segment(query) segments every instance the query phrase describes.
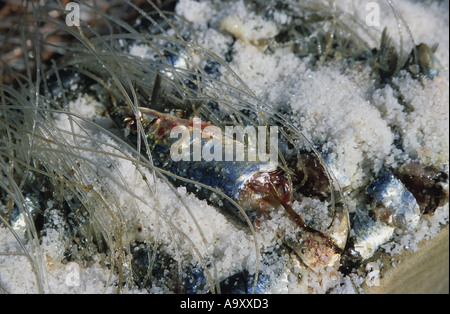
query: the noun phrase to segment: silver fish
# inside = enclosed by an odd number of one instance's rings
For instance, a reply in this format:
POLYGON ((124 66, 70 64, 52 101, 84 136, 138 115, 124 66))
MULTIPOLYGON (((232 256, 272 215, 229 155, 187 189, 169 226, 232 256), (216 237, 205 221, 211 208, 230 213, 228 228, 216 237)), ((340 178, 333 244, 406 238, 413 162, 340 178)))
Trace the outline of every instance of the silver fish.
POLYGON ((366 190, 367 194, 373 197, 375 204, 375 215, 379 220, 384 222, 389 225, 411 230, 416 228, 420 219, 421 213, 420 208, 414 196, 405 186, 391 171, 380 174, 370 185, 366 190))
MULTIPOLYGON (((120 127, 125 128, 125 133, 131 142, 136 143, 139 137, 136 126, 139 120, 145 131, 145 141, 141 147, 148 145, 154 165, 163 169, 175 175, 199 182, 218 190, 230 198, 245 210, 245 216, 229 200, 225 199, 225 209, 246 222, 246 215, 258 230, 259 222, 264 219, 268 219, 270 211, 279 208, 284 208, 287 214, 298 226, 299 230, 295 238, 291 237, 284 239, 305 264, 313 269, 321 267, 335 265, 344 249, 348 233, 348 212, 346 206, 337 206, 334 215, 334 219, 328 230, 323 232, 310 228, 292 208, 290 203, 292 196, 287 175, 280 169, 271 167, 270 162, 256 161, 235 161, 231 162, 207 161, 195 161, 191 155, 185 160, 174 161, 170 155, 171 147, 178 139, 170 137, 170 131, 176 126, 182 126, 192 134, 193 122, 145 108, 139 108, 139 115, 138 119, 128 108, 117 107, 110 110, 112 117, 120 127)), ((206 145, 211 138, 212 134, 202 134, 202 146, 206 145)), ((204 198, 210 199, 211 189, 201 189, 204 194, 204 198)), ((191 146, 195 145, 193 137, 186 145, 191 146)), ((188 151, 193 154, 194 150, 192 146, 188 151)), ((202 132, 207 132, 204 124, 202 132)), ((197 187, 193 187, 192 191, 198 191, 197 187)))
POLYGON ((394 234, 395 228, 380 221, 377 221, 370 217, 368 210, 358 210, 353 220, 352 233, 353 247, 351 250, 351 254, 356 258, 364 260, 370 258, 379 248, 383 244, 389 241, 394 234))

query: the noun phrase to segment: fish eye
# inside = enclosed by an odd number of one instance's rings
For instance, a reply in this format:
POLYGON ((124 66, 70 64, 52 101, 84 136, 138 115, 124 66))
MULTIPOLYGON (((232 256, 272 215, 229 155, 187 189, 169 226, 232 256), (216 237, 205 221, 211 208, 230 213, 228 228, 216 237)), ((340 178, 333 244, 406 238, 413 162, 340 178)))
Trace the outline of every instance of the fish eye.
POLYGON ((304 256, 307 252, 307 249, 305 245, 304 244, 300 244, 296 249, 297 250, 295 250, 298 256, 300 257, 304 256))

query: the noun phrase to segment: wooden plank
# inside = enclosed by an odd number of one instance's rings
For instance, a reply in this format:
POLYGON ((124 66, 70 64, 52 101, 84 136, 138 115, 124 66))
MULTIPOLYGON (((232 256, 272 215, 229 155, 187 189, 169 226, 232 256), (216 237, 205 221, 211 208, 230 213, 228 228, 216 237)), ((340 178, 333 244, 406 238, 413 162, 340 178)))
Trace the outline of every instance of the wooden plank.
POLYGON ((369 286, 365 284, 363 287, 365 293, 378 294, 434 294, 449 293, 449 226, 447 225, 438 236, 428 241, 424 241, 419 244, 420 249, 415 252, 411 252, 405 251, 401 254, 392 256, 385 254, 376 255, 373 260, 380 260, 385 266, 381 271, 381 277, 378 286, 369 286), (395 260, 395 267, 391 266, 393 257, 395 260))

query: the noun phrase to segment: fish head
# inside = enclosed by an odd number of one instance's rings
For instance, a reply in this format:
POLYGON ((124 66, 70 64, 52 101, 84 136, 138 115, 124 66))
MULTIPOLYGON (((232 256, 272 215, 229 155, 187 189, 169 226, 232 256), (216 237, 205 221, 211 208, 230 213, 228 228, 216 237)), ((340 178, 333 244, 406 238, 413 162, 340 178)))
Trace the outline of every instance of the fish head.
POLYGON ((266 218, 270 213, 270 211, 282 206, 290 203, 292 198, 291 189, 288 178, 278 169, 277 170, 268 172, 264 171, 252 173, 244 182, 239 189, 237 198, 239 203, 246 211, 249 217, 254 217, 254 225, 258 230, 260 227, 260 221, 266 218))
POLYGON ((315 271, 328 267, 336 267, 340 259, 341 253, 332 243, 328 237, 319 232, 299 232, 295 238, 289 237, 285 237, 285 242, 293 251, 296 255, 306 266, 315 271))

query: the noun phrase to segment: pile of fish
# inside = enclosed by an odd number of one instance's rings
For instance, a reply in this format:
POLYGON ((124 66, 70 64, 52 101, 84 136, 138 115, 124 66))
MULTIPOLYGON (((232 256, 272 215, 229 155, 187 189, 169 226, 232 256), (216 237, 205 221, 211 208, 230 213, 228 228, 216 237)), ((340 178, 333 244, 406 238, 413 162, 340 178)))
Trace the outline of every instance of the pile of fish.
MULTIPOLYGON (((364 190, 348 192, 347 182, 336 169, 333 152, 321 150, 322 143, 312 143, 291 120, 292 110, 285 106, 272 106, 261 101, 229 67, 236 41, 247 41, 268 54, 287 48, 299 58, 308 58, 312 68, 329 63, 370 65, 374 84, 378 87, 389 85, 398 74, 406 72, 418 81, 439 79, 439 62, 426 44, 413 44, 409 54, 401 54, 402 49, 389 38, 388 30, 375 34, 354 17, 321 1, 273 1, 247 0, 245 6, 269 21, 277 14, 284 14, 288 21, 271 37, 255 42, 247 39, 241 22, 228 17, 222 19, 217 29, 231 38, 223 58, 196 44, 196 30, 185 20, 173 13, 177 3, 169 2, 159 6, 142 2, 121 4, 134 13, 116 20, 109 14, 117 14, 120 4, 115 3, 108 12, 102 12, 99 6, 81 5, 80 11, 90 12, 78 27, 63 22, 68 10, 50 3, 33 4, 21 14, 13 15, 20 27, 12 28, 1 39, 7 44, 1 54, 0 97, 0 216, 1 228, 8 228, 26 252, 30 244, 39 253, 40 241, 53 230, 60 232, 62 261, 89 265, 98 253, 107 256, 104 263, 118 279, 115 283, 119 292, 125 285, 135 285, 140 289, 159 287, 178 293, 267 293, 296 266, 316 273, 328 267, 347 275, 371 258, 378 249, 393 238, 397 230, 415 231, 423 215, 430 215, 448 203, 448 165, 428 165, 412 158, 395 168, 386 167, 378 172, 364 190), (87 132, 81 136, 69 133, 82 123, 102 131, 117 143, 110 146, 115 153, 92 149, 99 158, 131 160, 153 192, 156 180, 164 180, 175 189, 181 187, 212 206, 255 238, 280 214, 287 224, 277 226, 277 244, 269 251, 256 251, 257 271, 246 269, 225 276, 216 273, 214 257, 188 258, 200 254, 193 248, 182 257, 170 255, 162 243, 138 236, 114 209, 119 197, 102 182, 111 175, 86 157, 77 143, 87 139, 95 141, 87 132), (269 136, 269 126, 277 126, 276 147, 270 147, 267 135, 259 146, 278 149, 277 162, 258 157, 238 159, 236 150, 226 162, 225 152, 218 151, 217 141, 227 138, 233 147, 248 146, 250 140, 236 127, 234 136, 228 136, 225 131, 230 126, 254 127, 263 126, 269 136), (80 118, 67 107, 82 94, 104 105, 100 114, 104 122, 80 118), (296 206, 304 198, 316 200, 327 208, 326 227, 319 221, 309 220, 296 206), (345 202, 348 193, 358 193, 363 205, 353 209, 345 202), (67 115, 67 131, 62 130, 53 122, 60 115, 67 115), (133 55, 131 47, 144 46, 146 55, 143 60, 133 55), (209 161, 195 155, 197 147, 218 158, 209 161), (11 52, 20 45, 29 52, 13 58, 11 52), (174 149, 185 152, 179 160, 173 160, 174 149), (172 135, 174 128, 179 129, 185 142, 172 135), (141 168, 150 169, 153 177, 147 178, 141 168), (102 16, 102 23, 92 23, 96 16, 102 16), (127 147, 132 153, 124 153, 117 147, 127 147), (58 37, 49 43, 49 33, 58 37), (74 144, 63 138, 73 136, 74 144), (70 48, 61 42, 70 41, 70 48)), ((45 293, 45 264, 36 254, 28 254, 41 287, 45 293)), ((122 192, 134 195, 132 189, 124 183, 122 192)), ((146 195, 135 195, 136 200, 147 199, 146 195)), ((249 148, 245 150, 247 158, 253 153, 249 148)), ((115 180, 120 187, 121 174, 115 180)), ((176 232, 189 236, 186 230, 176 232)))

